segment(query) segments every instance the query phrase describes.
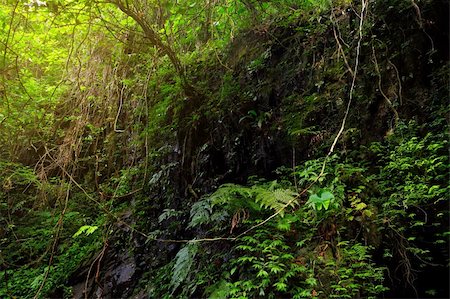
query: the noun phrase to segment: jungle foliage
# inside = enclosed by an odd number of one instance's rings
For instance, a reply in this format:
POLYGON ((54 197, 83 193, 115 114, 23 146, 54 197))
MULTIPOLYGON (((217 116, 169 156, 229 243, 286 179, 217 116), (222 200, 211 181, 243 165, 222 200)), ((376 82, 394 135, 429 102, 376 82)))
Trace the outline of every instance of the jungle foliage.
POLYGON ((448 297, 449 231, 449 59, 448 1, 440 0, 263 0, 106 0, 0 0, 0 298, 319 298, 448 297))

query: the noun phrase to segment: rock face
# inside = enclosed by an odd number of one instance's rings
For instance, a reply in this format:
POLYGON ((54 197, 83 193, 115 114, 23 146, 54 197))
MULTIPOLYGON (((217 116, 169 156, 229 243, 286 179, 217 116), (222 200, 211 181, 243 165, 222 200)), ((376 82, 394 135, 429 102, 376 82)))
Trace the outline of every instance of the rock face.
MULTIPOLYGON (((78 299, 87 298, 130 298, 133 291, 133 287, 136 281, 136 265, 133 257, 130 253, 126 252, 110 255, 106 251, 107 259, 100 264, 102 272, 97 272, 98 268, 97 267, 98 263, 94 261, 91 273, 91 277, 87 282, 83 281, 73 285, 73 298, 78 299)), ((86 279, 87 275, 86 271, 83 272, 73 280, 79 280, 86 279)))
MULTIPOLYGON (((331 57, 335 51, 331 28, 327 28, 328 36, 318 35, 313 38, 290 29, 275 29, 271 33, 279 43, 266 39, 252 41, 252 35, 240 37, 239 44, 233 46, 229 60, 242 59, 241 63, 234 61, 234 75, 240 91, 228 98, 229 110, 206 117, 201 114, 196 127, 182 126, 178 128, 176 145, 170 155, 162 157, 158 163, 161 171, 156 173, 144 191, 147 201, 141 200, 149 231, 160 229, 169 236, 176 235, 178 239, 192 237, 192 233, 186 230, 189 198, 207 193, 224 182, 243 182, 248 176, 256 174, 270 176, 273 170, 282 165, 291 165, 295 161, 304 160, 320 151, 339 125, 344 111, 348 89, 340 67, 326 63, 326 57, 331 57), (159 223, 155 219, 168 207, 184 211, 184 217, 174 217, 177 221, 159 223), (244 66, 264 52, 264 64, 250 69, 244 66), (245 45, 257 44, 250 51, 245 45), (324 57, 323 61, 315 62, 316 57, 324 57), (295 134, 296 142, 289 140, 295 134)), ((141 291, 136 287, 143 275, 168 263, 175 255, 180 246, 174 244, 146 243, 137 237, 127 238, 125 234, 133 234, 122 227, 120 237, 115 236, 100 266, 95 262, 88 283, 78 281, 86 278, 87 270, 73 279, 74 298, 85 298, 84 290, 86 285, 88 298, 144 298, 148 296, 144 286, 141 291)), ((383 87, 390 98, 399 97, 398 88, 403 86, 403 102, 397 111, 404 117, 424 118, 425 113, 420 111, 430 98, 428 77, 433 67, 427 57, 429 39, 424 39, 423 31, 407 28, 410 42, 416 45, 415 49, 406 48, 391 60, 380 58, 378 63, 384 64, 383 76, 390 83, 383 87), (397 79, 397 71, 406 75, 397 79), (417 59, 417 50, 422 55, 417 59)), ((375 83, 378 79, 371 61, 372 49, 366 45, 361 58, 361 70, 357 91, 366 98, 355 102, 348 123, 359 130, 344 137, 344 150, 376 140, 380 140, 388 133, 393 121, 393 113, 379 93, 378 87, 375 83)), ((441 42, 448 38, 448 32, 440 32, 437 28, 442 27, 444 6, 437 0, 434 12, 439 12, 439 16, 429 15, 430 19, 435 18, 439 26, 429 26, 428 33, 435 41, 436 50, 435 63, 445 63, 448 59, 448 43, 441 42)), ((389 11, 385 20, 393 28, 386 31, 382 25, 374 29, 374 36, 389 40, 388 34, 393 34, 391 50, 404 47, 394 36, 404 34, 403 30, 394 30, 402 27, 406 21, 395 17, 389 11)), ((193 107, 187 102, 189 112, 204 109, 198 102, 199 107, 193 107)), ((135 222, 133 214, 127 214, 128 223, 135 222)), ((390 296, 399 295, 394 292, 390 296)))
POLYGON ((98 298, 112 297, 116 297, 121 294, 124 295, 130 294, 130 288, 134 283, 133 278, 136 271, 136 266, 132 257, 127 253, 123 253, 118 256, 115 260, 118 264, 112 264, 108 269, 105 274, 104 281, 105 281, 103 289, 97 289, 98 298))

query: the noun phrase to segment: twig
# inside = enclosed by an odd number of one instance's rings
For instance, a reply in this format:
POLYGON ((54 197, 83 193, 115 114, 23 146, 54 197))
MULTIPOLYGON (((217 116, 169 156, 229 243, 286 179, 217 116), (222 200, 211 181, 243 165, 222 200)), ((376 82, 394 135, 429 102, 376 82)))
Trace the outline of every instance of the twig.
POLYGON ((297 178, 295 174, 296 162, 296 153, 295 146, 293 146, 292 149, 292 166, 294 182, 295 190, 298 190, 297 178))
POLYGON ((117 125, 118 119, 120 115, 123 103, 123 94, 125 87, 125 85, 123 85, 121 91, 120 90, 119 101, 119 105, 117 113, 115 118, 114 125, 114 131, 118 133, 123 133, 124 131, 125 130, 119 129, 117 129, 117 125))
POLYGON ((331 147, 327 157, 329 157, 334 150, 338 140, 342 134, 345 127, 346 122, 349 112, 350 108, 353 98, 353 94, 355 86, 358 71, 360 51, 362 38, 363 38, 362 31, 364 16, 368 0, 361 0, 362 5, 360 17, 359 32, 359 37, 357 45, 355 63, 355 67, 353 73, 353 77, 351 86, 349 94, 349 100, 346 111, 343 118, 341 127, 331 147))
POLYGON ((396 75, 398 82, 398 93, 400 105, 404 104, 403 103, 402 94, 402 86, 400 77, 398 69, 395 65, 395 64, 388 60, 388 62, 394 69, 396 73, 396 75))
POLYGON ((67 176, 71 182, 83 192, 87 198, 95 203, 108 215, 115 219, 117 222, 122 224, 133 231, 147 238, 149 237, 148 235, 134 228, 130 225, 123 221, 117 216, 107 209, 97 200, 87 193, 87 191, 74 179, 72 175, 70 175, 64 167, 63 167, 56 161, 52 158, 57 164, 60 168, 67 176))
POLYGON ((417 22, 419 26, 419 27, 429 39, 431 44, 431 53, 433 53, 435 49, 434 46, 434 42, 430 35, 426 32, 423 21, 421 11, 419 7, 415 2, 414 0, 410 0, 411 4, 415 10, 417 17, 417 22))
POLYGON ((372 50, 374 63, 378 78, 378 87, 382 95, 389 107, 391 109, 394 114, 394 124, 391 129, 395 128, 397 124, 399 119, 399 115, 388 96, 385 94, 382 88, 382 82, 381 75, 378 63, 376 57, 374 46, 372 44, 372 50))
POLYGON ((117 192, 115 191, 113 195, 108 195, 101 192, 100 192, 102 196, 113 199, 118 199, 127 197, 139 192, 142 191, 143 187, 139 188, 122 195, 116 195, 117 192))
POLYGON ((218 61, 223 67, 229 71, 232 71, 232 69, 222 62, 222 61, 219 56, 215 47, 213 47, 213 50, 218 61))
POLYGON ((341 44, 337 35, 336 31, 337 23, 334 18, 334 14, 335 13, 331 12, 330 19, 333 24, 333 31, 334 37, 336 41, 338 48, 338 52, 340 53, 343 58, 345 64, 352 77, 354 77, 354 75, 353 71, 349 65, 344 52, 341 44))
POLYGON ((96 262, 97 262, 97 268, 95 278, 95 280, 99 285, 98 278, 100 270, 100 266, 101 260, 102 260, 107 248, 108 248, 108 243, 106 239, 104 241, 104 245, 101 252, 100 252, 94 260, 89 268, 85 283, 84 290, 85 299, 88 299, 88 287, 90 274, 93 267, 96 262))

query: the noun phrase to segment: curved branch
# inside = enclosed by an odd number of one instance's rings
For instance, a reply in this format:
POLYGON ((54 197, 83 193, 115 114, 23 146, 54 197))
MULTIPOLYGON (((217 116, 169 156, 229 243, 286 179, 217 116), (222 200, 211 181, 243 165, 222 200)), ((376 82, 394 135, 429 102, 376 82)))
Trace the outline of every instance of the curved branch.
POLYGON ((112 0, 111 3, 113 4, 128 16, 132 18, 142 29, 146 37, 150 42, 154 46, 165 55, 167 55, 174 67, 176 71, 180 76, 183 81, 185 81, 185 73, 181 63, 179 59, 176 54, 170 46, 164 42, 158 34, 145 19, 141 16, 139 12, 130 7, 126 1, 125 3, 121 0, 112 0))

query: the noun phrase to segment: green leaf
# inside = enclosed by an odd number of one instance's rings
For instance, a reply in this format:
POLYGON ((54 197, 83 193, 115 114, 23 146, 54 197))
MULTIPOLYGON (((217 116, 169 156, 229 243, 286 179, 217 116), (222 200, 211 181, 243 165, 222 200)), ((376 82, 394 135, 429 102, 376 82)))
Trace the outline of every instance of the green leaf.
POLYGON ((323 207, 326 211, 329 207, 331 202, 334 198, 334 195, 329 191, 325 189, 321 190, 317 193, 311 194, 307 202, 307 205, 311 207, 315 210, 319 210, 320 211, 323 207))
POLYGON ((284 231, 289 231, 291 228, 291 224, 292 220, 291 218, 286 216, 286 217, 279 218, 279 219, 276 225, 277 229, 284 231))
POLYGON ((267 277, 269 276, 268 272, 262 269, 258 272, 257 277, 267 277))
POLYGON ((191 220, 188 226, 188 228, 195 227, 205 223, 208 223, 211 219, 212 208, 210 204, 210 200, 206 198, 206 200, 199 201, 193 204, 193 205, 190 212, 191 216, 191 220))
POLYGON ((356 205, 355 208, 358 212, 359 211, 367 207, 368 206, 364 203, 360 203, 356 205))
POLYGON ((75 238, 84 233, 87 235, 89 235, 95 232, 98 228, 98 226, 94 226, 86 225, 81 227, 80 227, 76 233, 71 237, 74 238, 75 238))
POLYGON ((283 292, 287 290, 287 284, 282 282, 278 282, 274 284, 274 287, 279 291, 283 292))
POLYGON ((198 245, 189 243, 185 246, 179 250, 175 257, 175 263, 173 267, 173 272, 171 281, 172 291, 173 293, 181 284, 181 283, 185 281, 188 276, 196 254, 198 249, 198 245))
POLYGON ((312 277, 311 277, 307 279, 306 278, 306 283, 311 286, 313 287, 317 285, 317 279, 316 279, 312 277))

